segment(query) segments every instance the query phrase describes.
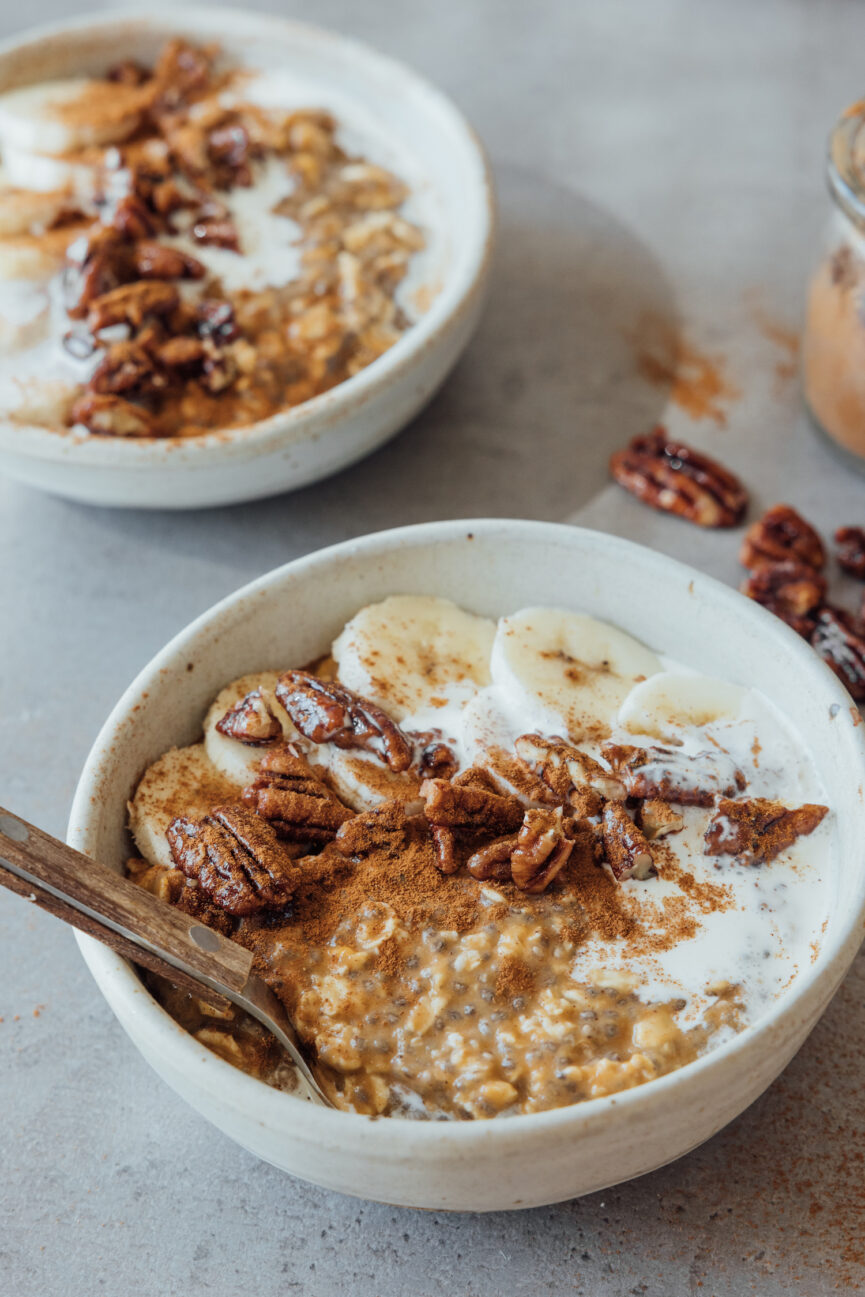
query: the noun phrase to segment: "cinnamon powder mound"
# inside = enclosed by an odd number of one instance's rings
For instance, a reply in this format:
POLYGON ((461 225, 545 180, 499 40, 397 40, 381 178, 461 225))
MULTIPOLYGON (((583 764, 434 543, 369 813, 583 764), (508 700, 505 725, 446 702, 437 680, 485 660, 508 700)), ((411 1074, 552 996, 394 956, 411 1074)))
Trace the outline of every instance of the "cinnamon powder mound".
POLYGON ((532 969, 523 961, 513 957, 504 957, 501 961, 495 985, 495 994, 497 998, 510 1001, 519 996, 527 997, 532 993, 535 987, 535 975, 532 969))

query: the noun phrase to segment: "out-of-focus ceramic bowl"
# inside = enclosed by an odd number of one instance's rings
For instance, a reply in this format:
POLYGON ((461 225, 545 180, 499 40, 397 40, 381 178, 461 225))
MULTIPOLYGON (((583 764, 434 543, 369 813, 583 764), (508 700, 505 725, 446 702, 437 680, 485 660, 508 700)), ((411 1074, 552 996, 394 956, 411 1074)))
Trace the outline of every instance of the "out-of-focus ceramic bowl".
POLYGON ((93 16, 43 28, 0 45, 0 92, 43 79, 102 73, 122 56, 151 61, 167 39, 178 34, 200 42, 218 42, 234 62, 259 68, 284 70, 345 106, 341 122, 356 108, 358 120, 373 123, 380 146, 396 159, 410 158, 412 188, 422 201, 430 251, 414 297, 430 296, 429 308, 390 350, 360 373, 319 397, 243 429, 217 431, 194 439, 146 440, 75 435, 0 421, 0 469, 30 484, 89 503, 129 507, 196 508, 259 498, 312 483, 363 457, 401 429, 434 394, 469 341, 480 314, 490 267, 494 219, 494 193, 482 148, 464 118, 444 95, 404 66, 352 40, 293 21, 215 7, 163 9, 153 15, 93 16))
POLYGON ((88 758, 75 798, 68 835, 71 844, 121 870, 129 851, 126 804, 142 771, 168 747, 195 742, 211 699, 224 684, 242 673, 315 659, 359 606, 397 592, 445 596, 478 613, 493 617, 532 604, 558 605, 596 615, 699 670, 759 688, 780 707, 806 743, 831 802, 838 843, 826 928, 819 953, 759 1021, 705 1057, 642 1087, 548 1112, 476 1122, 423 1122, 370 1118, 311 1106, 262 1084, 220 1060, 177 1026, 145 989, 131 966, 86 936, 78 938, 87 963, 124 1028, 155 1070, 202 1114, 241 1145, 295 1175, 343 1192, 403 1205, 464 1210, 516 1208, 564 1200, 649 1171, 700 1144, 737 1115, 769 1085, 803 1042, 843 977, 861 941, 865 916, 865 746, 859 714, 834 676, 795 632, 738 593, 663 555, 604 534, 544 523, 489 520, 427 524, 368 536, 297 560, 249 585, 205 614, 174 639, 139 676, 117 705, 88 758))

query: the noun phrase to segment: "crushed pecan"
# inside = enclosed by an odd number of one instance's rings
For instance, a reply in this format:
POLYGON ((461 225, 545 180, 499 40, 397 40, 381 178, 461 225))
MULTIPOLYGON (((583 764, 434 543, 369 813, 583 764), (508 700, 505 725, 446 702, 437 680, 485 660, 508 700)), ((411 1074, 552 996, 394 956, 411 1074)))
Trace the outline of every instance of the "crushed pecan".
POLYGON ((629 796, 642 799, 652 798, 685 805, 710 806, 717 795, 730 796, 743 789, 746 782, 744 776, 727 754, 715 750, 700 752, 691 757, 678 750, 659 747, 642 748, 606 742, 602 747, 602 754, 623 781, 629 796))
POLYGON ((123 436, 149 437, 154 435, 153 419, 146 410, 118 396, 86 391, 72 405, 70 418, 73 425, 81 424, 93 434, 123 436))
POLYGON ((778 504, 773 506, 759 519, 751 525, 745 535, 740 552, 740 561, 745 568, 753 571, 766 564, 772 564, 790 560, 818 570, 824 568, 826 556, 822 540, 814 528, 791 507, 784 504, 778 504))
POLYGON ((438 778, 422 781, 420 792, 425 804, 424 812, 428 821, 433 825, 483 834, 499 836, 516 830, 522 821, 524 808, 516 797, 501 794, 476 785, 462 784, 438 778))
POLYGON ((654 508, 671 513, 704 527, 719 528, 736 526, 744 515, 748 498, 745 487, 735 475, 711 458, 669 437, 665 429, 658 427, 647 435, 634 438, 626 448, 614 453, 610 461, 610 471, 615 480, 638 499, 654 508))
POLYGON ((810 641, 813 648, 840 679, 854 700, 861 702, 865 701, 865 634, 852 616, 841 609, 825 604, 817 613, 810 641))
POLYGON ((196 307, 196 325, 199 336, 203 338, 210 338, 223 343, 235 340, 239 333, 232 304, 226 300, 208 298, 199 302, 196 307))
POLYGON ((144 240, 136 244, 133 254, 133 262, 137 277, 146 280, 199 279, 205 275, 205 267, 199 260, 175 248, 157 242, 144 240))
POLYGON ((621 882, 629 878, 646 879, 653 869, 653 859, 649 843, 644 833, 631 819, 621 803, 610 802, 604 808, 601 830, 604 857, 617 881, 621 882))
POLYGON ((524 892, 535 894, 544 890, 568 861, 574 844, 565 836, 562 809, 537 808, 526 811, 522 825, 517 835, 516 844, 510 859, 511 876, 515 885, 524 892))
POLYGON ((301 873, 279 842, 272 827, 243 806, 222 806, 215 808, 199 822, 178 816, 168 827, 167 836, 172 857, 179 868, 189 877, 194 879, 212 902, 234 916, 245 916, 269 909, 284 909, 300 880, 301 873))
POLYGON ((151 238, 156 231, 156 220, 145 202, 137 194, 128 194, 116 204, 109 225, 131 243, 151 238))
POLYGON ((247 745, 258 746, 272 742, 281 736, 282 730, 280 723, 272 714, 260 689, 254 689, 245 695, 216 722, 217 731, 229 738, 237 740, 247 745))
POLYGON ((237 253, 241 252, 238 231, 232 220, 226 216, 221 217, 211 216, 196 221, 192 228, 192 235, 196 242, 206 246, 216 246, 237 253))
POLYGON ((529 770, 538 775, 562 802, 574 802, 575 797, 580 797, 580 807, 585 806, 585 792, 589 790, 604 799, 623 800, 626 795, 623 781, 581 750, 560 739, 550 739, 537 734, 525 734, 516 738, 514 746, 516 754, 529 770))
POLYGON ((648 798, 638 803, 635 814, 635 821, 649 841, 656 841, 681 831, 684 825, 684 818, 682 813, 673 810, 669 803, 658 798, 648 798))
POLYGON ((348 856, 362 856, 373 851, 386 850, 398 855, 405 842, 409 826, 404 804, 397 801, 388 801, 370 811, 353 816, 341 825, 336 835, 335 845, 342 854, 348 856))
POLYGON ((150 73, 146 67, 133 59, 126 59, 113 64, 106 73, 106 80, 120 84, 131 86, 139 86, 149 79, 150 73))
POLYGON ((94 299, 90 305, 88 316, 88 326, 93 333, 117 324, 127 324, 138 329, 148 316, 165 316, 176 308, 180 300, 177 288, 173 284, 157 280, 142 281, 120 286, 94 299))
POLYGON ((561 806, 554 809, 543 807, 526 810, 519 831, 500 837, 476 850, 467 861, 468 871, 478 880, 511 881, 522 891, 534 894, 543 891, 567 863, 574 845, 572 839, 567 836, 561 806))
POLYGON ((339 827, 354 816, 354 812, 342 804, 331 789, 316 775, 304 757, 284 745, 263 756, 255 781, 242 791, 244 801, 255 808, 259 816, 272 823, 279 837, 291 842, 311 847, 320 847, 333 840, 339 827))
POLYGON ((406 737, 391 718, 378 706, 334 681, 320 679, 306 671, 292 670, 281 675, 275 690, 277 698, 300 733, 317 744, 332 743, 343 749, 362 748, 379 754, 393 771, 402 772, 411 765, 412 749, 406 737))
POLYGON ((155 363, 153 357, 147 349, 138 343, 128 341, 114 344, 106 350, 104 357, 92 374, 89 385, 93 392, 103 394, 115 394, 158 390, 166 385, 166 378, 155 363))
POLYGON ((440 730, 406 733, 406 737, 414 746, 415 751, 414 764, 421 779, 430 777, 451 778, 456 773, 458 765, 457 759, 452 749, 445 743, 440 730))
POLYGON ((484 881, 508 881, 511 877, 511 858, 517 845, 518 834, 514 833, 496 839, 480 848, 470 855, 467 861, 467 869, 476 879, 484 881))
POLYGON ((865 581, 865 528, 856 526, 846 526, 836 530, 834 537, 837 548, 837 560, 842 569, 850 575, 865 581))
POLYGON ((436 854, 436 864, 440 872, 444 874, 451 874, 457 871, 459 867, 459 860, 456 849, 456 838, 453 830, 440 825, 430 825, 430 832, 436 854))
POLYGON ((827 814, 828 808, 818 804, 806 804, 794 809, 787 808, 781 802, 760 798, 737 800, 720 798, 704 835, 705 853, 714 856, 724 854, 735 855, 739 864, 768 863, 800 837, 812 833, 827 814))
POLYGON ((815 613, 826 597, 827 585, 826 579, 815 567, 789 560, 783 562, 762 564, 752 571, 741 587, 742 592, 782 619, 801 635, 808 638, 813 630, 815 613))

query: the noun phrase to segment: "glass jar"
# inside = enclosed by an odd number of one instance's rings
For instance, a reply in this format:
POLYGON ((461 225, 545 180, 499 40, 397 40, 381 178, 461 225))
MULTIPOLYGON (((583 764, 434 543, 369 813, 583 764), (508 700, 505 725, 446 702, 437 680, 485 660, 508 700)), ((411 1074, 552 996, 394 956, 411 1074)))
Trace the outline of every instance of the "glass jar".
POLYGON ((825 233, 820 260, 809 287, 802 355, 803 384, 806 402, 820 430, 851 456, 857 467, 865 470, 865 101, 857 102, 843 114, 830 136, 826 178, 835 207, 825 233))

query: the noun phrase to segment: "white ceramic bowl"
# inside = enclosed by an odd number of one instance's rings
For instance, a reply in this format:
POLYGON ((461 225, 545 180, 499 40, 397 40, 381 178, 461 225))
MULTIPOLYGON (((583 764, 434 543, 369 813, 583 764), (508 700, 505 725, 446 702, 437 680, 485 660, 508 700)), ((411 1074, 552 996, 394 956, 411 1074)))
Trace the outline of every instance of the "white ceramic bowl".
POLYGON ((0 92, 44 78, 99 73, 122 56, 151 60, 168 37, 180 34, 199 41, 218 41, 236 62, 290 71, 373 119, 383 146, 397 158, 409 156, 424 203, 431 245, 424 281, 436 294, 428 310, 387 353, 351 379, 313 400, 244 429, 186 440, 142 441, 130 438, 78 437, 0 421, 0 469, 32 485, 90 503, 128 507, 195 508, 259 498, 307 485, 363 457, 401 429, 431 397, 464 349, 479 319, 490 266, 494 215, 492 184, 482 149, 467 123, 447 98, 407 68, 358 43, 309 26, 247 11, 179 7, 147 14, 91 17, 43 28, 0 44, 0 92))
POLYGON ((169 746, 195 741, 212 696, 228 681, 246 672, 315 659, 359 606, 392 593, 440 594, 493 618, 528 604, 547 603, 588 611, 702 671, 760 688, 784 711, 806 741, 833 806, 839 845, 827 927, 819 954, 769 1012, 729 1043, 678 1071, 631 1091, 540 1114, 473 1122, 431 1123, 369 1118, 309 1106, 230 1067, 181 1030, 146 991, 129 964, 83 935, 78 941, 99 986, 133 1041, 159 1074, 209 1120, 253 1153, 302 1178, 348 1193, 398 1204, 461 1210, 493 1210, 544 1204, 589 1192, 650 1170, 679 1156, 711 1136, 752 1102, 785 1066, 825 1008, 858 949, 865 919, 865 745, 857 711, 833 675, 798 635, 739 593, 660 554, 601 533, 536 522, 487 520, 428 524, 372 535, 299 559, 251 584, 200 618, 173 640, 139 676, 114 710, 92 750, 76 794, 68 833, 71 844, 119 869, 129 853, 125 805, 143 769, 169 746))

